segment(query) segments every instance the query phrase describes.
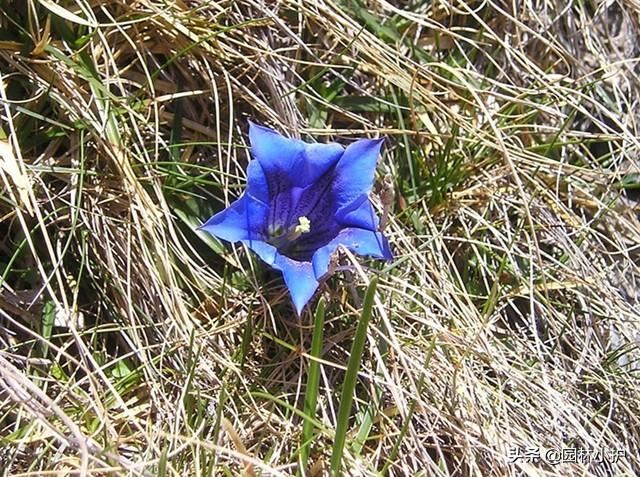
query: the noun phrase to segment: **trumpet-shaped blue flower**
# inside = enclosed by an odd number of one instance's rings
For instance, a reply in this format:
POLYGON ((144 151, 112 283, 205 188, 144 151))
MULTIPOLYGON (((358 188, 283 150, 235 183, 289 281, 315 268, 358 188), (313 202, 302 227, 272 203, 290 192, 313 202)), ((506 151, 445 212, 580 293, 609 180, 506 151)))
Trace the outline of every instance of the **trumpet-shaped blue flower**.
POLYGON ((253 160, 249 163, 247 173, 247 186, 242 196, 227 208, 211 218, 200 228, 225 241, 244 243, 269 265, 282 272, 298 315, 311 298, 319 285, 319 280, 329 272, 330 259, 340 244, 357 254, 386 259, 392 258, 387 240, 378 230, 378 219, 367 196, 373 184, 375 168, 383 140, 359 140, 344 148, 338 144, 312 144, 284 137, 269 128, 250 123, 249 136, 253 160))

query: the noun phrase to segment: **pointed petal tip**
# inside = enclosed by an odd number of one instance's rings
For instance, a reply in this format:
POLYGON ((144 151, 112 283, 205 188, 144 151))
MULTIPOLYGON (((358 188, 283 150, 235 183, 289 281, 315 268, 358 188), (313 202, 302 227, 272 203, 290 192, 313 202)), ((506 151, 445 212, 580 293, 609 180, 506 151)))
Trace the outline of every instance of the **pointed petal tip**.
POLYGON ((379 157, 380 153, 381 155, 382 148, 386 140, 386 138, 384 137, 379 137, 381 138, 373 139, 372 141, 379 157))
POLYGON ((264 125, 253 121, 248 119, 249 129, 251 133, 251 131, 256 132, 256 130, 260 130, 264 132, 267 132, 275 134, 279 136, 281 136, 282 135, 270 127, 264 125))
POLYGON ((256 137, 256 134, 260 134, 262 132, 267 132, 277 134, 275 131, 268 127, 248 119, 249 131, 249 139, 251 144, 251 139, 256 137))
POLYGON ((386 140, 385 136, 377 138, 371 139, 366 138, 362 139, 361 139, 355 142, 362 142, 370 144, 371 146, 381 148, 381 147, 384 143, 386 140))
POLYGON ((279 254, 274 264, 274 268, 281 270, 283 274, 284 280, 295 309, 300 317, 303 309, 313 296, 319 285, 319 283, 315 277, 312 264, 311 262, 299 262, 279 254))
POLYGON ((199 228, 221 239, 231 242, 235 242, 247 239, 256 239, 261 237, 266 223, 268 211, 268 207, 261 202, 254 199, 247 194, 243 194, 242 196, 227 207, 210 218, 203 224, 199 228))
POLYGON ((307 303, 308 302, 302 303, 298 303, 294 301, 294 308, 296 312, 297 317, 300 318, 302 317, 302 314, 307 303))
MULTIPOLYGON (((292 301, 298 317, 302 315, 303 310, 312 298, 319 285, 315 277, 305 283, 298 285, 292 284, 291 280, 287 281, 287 277, 285 275, 285 281, 287 284, 292 301)), ((310 273, 313 277, 313 272, 310 273)))

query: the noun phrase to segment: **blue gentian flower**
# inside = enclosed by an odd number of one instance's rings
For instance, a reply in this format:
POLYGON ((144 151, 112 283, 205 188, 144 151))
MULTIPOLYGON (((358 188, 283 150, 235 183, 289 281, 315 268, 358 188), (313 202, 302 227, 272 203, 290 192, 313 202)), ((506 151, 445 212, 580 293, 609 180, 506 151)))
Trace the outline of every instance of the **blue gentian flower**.
POLYGON ((247 186, 242 196, 227 208, 210 218, 200 228, 225 241, 244 243, 265 262, 282 273, 296 309, 299 315, 318 287, 320 279, 328 273, 330 259, 340 244, 355 253, 388 260, 392 258, 387 240, 378 230, 378 219, 367 196, 373 184, 375 168, 383 140, 359 140, 344 148, 338 144, 313 144, 294 139, 289 139, 268 128, 250 122, 249 135, 253 160, 249 163, 247 173, 247 186))

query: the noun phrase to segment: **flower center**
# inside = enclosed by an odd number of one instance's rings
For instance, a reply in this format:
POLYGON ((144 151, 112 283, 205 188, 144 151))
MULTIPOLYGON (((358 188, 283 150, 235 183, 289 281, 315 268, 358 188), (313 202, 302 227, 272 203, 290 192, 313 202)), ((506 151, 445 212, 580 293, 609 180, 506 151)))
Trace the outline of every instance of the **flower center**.
POLYGON ((302 234, 310 232, 310 227, 311 223, 309 219, 304 216, 298 217, 298 224, 293 229, 293 235, 296 235, 290 240, 294 240, 302 234))
POLYGON ((269 242, 277 248, 279 249, 284 247, 296 240, 303 234, 310 232, 311 228, 311 221, 305 216, 298 217, 298 224, 290 228, 284 232, 280 229, 277 230, 270 234, 269 242))

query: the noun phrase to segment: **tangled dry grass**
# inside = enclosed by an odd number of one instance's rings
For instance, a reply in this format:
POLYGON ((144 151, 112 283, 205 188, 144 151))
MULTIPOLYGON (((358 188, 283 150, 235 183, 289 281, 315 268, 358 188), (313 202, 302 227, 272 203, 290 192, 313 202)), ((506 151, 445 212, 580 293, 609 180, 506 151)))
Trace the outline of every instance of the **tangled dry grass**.
POLYGON ((485 2, 325 0, 166 1, 4 0, 0 2, 0 144, 2 192, 0 198, 0 468, 4 475, 328 475, 338 427, 340 398, 365 291, 372 276, 379 280, 347 429, 340 473, 347 475, 501 475, 631 476, 640 473, 639 296, 638 39, 640 6, 634 1, 539 2, 485 2), (311 352, 314 304, 298 322, 281 279, 246 252, 195 233, 195 226, 238 196, 245 178, 247 117, 291 135, 346 143, 354 137, 383 135, 388 139, 379 172, 394 184, 394 204, 386 229, 397 259, 388 265, 342 257, 343 270, 321 287, 326 303, 324 337, 318 355, 311 352), (315 364, 320 372, 314 413, 305 413, 309 368, 315 364), (583 450, 581 457, 554 462, 549 451, 583 450), (303 421, 312 423, 312 442, 302 440, 303 421))

